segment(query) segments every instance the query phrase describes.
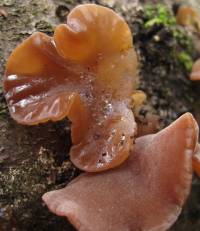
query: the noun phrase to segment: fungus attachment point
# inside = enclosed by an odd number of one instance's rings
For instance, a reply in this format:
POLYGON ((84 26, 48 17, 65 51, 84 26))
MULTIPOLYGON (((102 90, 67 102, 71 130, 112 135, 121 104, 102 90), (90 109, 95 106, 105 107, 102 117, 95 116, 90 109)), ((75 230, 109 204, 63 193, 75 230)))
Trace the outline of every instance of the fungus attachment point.
POLYGON ((8 60, 4 81, 4 90, 9 109, 12 117, 20 123, 29 125, 33 125, 51 120, 56 121, 60 120, 67 116, 72 122, 72 140, 74 145, 70 153, 71 159, 76 166, 82 170, 95 172, 111 168, 121 164, 128 156, 133 143, 132 139, 135 134, 136 126, 131 108, 131 95, 133 91, 134 82, 136 78, 137 62, 136 54, 132 45, 132 40, 131 33, 127 24, 121 17, 111 10, 107 8, 93 4, 79 5, 69 13, 67 24, 59 25, 55 30, 54 36, 50 37, 42 33, 35 33, 26 40, 13 51, 8 60))
POLYGON ((193 65, 192 72, 190 76, 190 79, 194 81, 199 81, 200 79, 200 59, 198 59, 193 65))
POLYGON ((192 179, 192 158, 196 147, 198 136, 198 132, 197 125, 191 114, 186 113, 171 125, 157 134, 144 136, 137 139, 133 153, 125 163, 118 168, 98 174, 83 174, 69 184, 66 188, 46 193, 43 197, 43 199, 51 211, 59 216, 65 216, 79 230, 86 231, 99 231, 106 230, 115 231, 138 230, 167 230, 176 220, 189 193, 192 179))

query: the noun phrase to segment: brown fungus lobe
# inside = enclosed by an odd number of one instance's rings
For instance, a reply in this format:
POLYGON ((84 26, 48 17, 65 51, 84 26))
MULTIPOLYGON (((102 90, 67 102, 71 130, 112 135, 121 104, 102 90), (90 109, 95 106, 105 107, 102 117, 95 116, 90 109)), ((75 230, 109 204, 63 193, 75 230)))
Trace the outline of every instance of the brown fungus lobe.
POLYGON ((67 116, 72 122, 72 141, 74 145, 71 149, 70 154, 72 162, 80 169, 91 172, 101 171, 107 169, 120 165, 128 156, 133 143, 132 137, 135 135, 136 127, 133 114, 130 108, 132 95, 137 69, 137 59, 135 51, 132 44, 132 38, 130 29, 124 20, 112 10, 104 7, 93 4, 86 4, 78 6, 71 11, 67 18, 67 23, 56 27, 53 37, 50 37, 42 33, 36 32, 16 48, 9 57, 3 82, 4 86, 5 95, 11 115, 17 122, 28 125, 34 125, 39 123, 43 123, 49 120, 56 121, 60 120, 67 116))
POLYGON ((99 174, 95 174, 87 173, 80 176, 63 189, 46 193, 43 197, 43 199, 51 211, 59 216, 65 216, 80 231, 132 231, 147 230, 162 231, 166 230, 175 222, 188 195, 190 190, 192 177, 192 158, 197 145, 198 133, 198 128, 196 123, 191 114, 186 113, 167 128, 156 134, 144 136, 137 139, 133 153, 125 163, 119 167, 99 174))
POLYGON ((184 5, 179 7, 176 17, 177 21, 177 23, 183 26, 191 26, 195 28, 199 33, 200 31, 200 16, 198 12, 195 8, 191 6, 186 6, 184 5))
POLYGON ((200 79, 200 59, 199 59, 193 64, 192 71, 190 77, 191 80, 195 81, 199 81, 200 79))
POLYGON ((195 153, 193 157, 193 169, 198 176, 200 177, 200 144, 198 144, 196 148, 195 153))

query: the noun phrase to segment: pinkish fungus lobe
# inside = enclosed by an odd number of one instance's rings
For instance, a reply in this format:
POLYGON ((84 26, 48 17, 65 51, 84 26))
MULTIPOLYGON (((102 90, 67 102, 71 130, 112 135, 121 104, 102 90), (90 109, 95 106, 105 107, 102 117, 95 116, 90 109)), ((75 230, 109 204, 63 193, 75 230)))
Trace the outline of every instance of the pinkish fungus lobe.
POLYGON ((80 176, 63 189, 46 193, 43 197, 43 199, 51 211, 59 216, 65 216, 79 231, 130 231, 149 230, 159 231, 166 230, 175 222, 188 195, 190 190, 192 177, 192 161, 193 155, 196 149, 198 136, 198 128, 196 123, 191 114, 187 113, 168 127, 156 134, 144 136, 137 139, 134 150, 127 161, 119 167, 99 174, 93 174, 87 173, 80 176))
POLYGON ((193 157, 193 169, 198 176, 200 177, 200 144, 198 144, 196 148, 195 153, 193 157))

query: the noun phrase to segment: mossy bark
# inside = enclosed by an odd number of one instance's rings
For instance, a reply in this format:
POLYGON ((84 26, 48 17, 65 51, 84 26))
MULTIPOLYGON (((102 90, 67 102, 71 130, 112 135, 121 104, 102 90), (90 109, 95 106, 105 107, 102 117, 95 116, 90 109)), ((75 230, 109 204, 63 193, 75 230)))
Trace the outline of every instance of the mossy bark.
MULTIPOLYGON (((44 205, 41 200, 41 195, 45 192, 53 189, 62 187, 80 172, 69 161, 68 151, 71 145, 70 136, 70 129, 69 122, 66 120, 56 123, 50 123, 43 125, 32 127, 21 126, 15 122, 10 118, 2 92, 2 88, 0 88, 0 230, 5 231, 15 230, 19 231, 38 230, 43 231, 48 230, 55 231, 74 230, 64 218, 59 218, 51 214, 44 205)), ((144 25, 145 20, 144 13, 138 5, 138 1, 106 1, 104 0, 100 1, 94 1, 113 7, 125 17, 133 31, 137 51, 141 61, 140 82, 140 88, 146 92, 148 97, 147 106, 142 110, 144 116, 151 107, 161 118, 165 126, 185 111, 190 111, 199 115, 198 106, 199 85, 191 83, 188 79, 188 73, 184 66, 178 61, 176 53, 177 50, 185 51, 173 36, 168 28, 164 26, 155 26, 151 28, 145 28, 144 25), (156 40, 159 36, 160 40, 156 40)), ((60 22, 64 22, 67 12, 76 5, 88 1, 68 0, 0 0, 0 74, 2 79, 5 67, 5 63, 8 56, 14 47, 21 41, 35 31, 42 31, 48 34, 52 34, 54 26, 60 22)), ((182 214, 180 219, 171 230, 199 230, 200 201, 197 196, 200 191, 199 180, 195 179, 191 196, 187 207, 182 214)), ((194 58, 200 54, 196 50, 190 54, 194 58)), ((166 1, 169 4, 174 1, 166 1)))

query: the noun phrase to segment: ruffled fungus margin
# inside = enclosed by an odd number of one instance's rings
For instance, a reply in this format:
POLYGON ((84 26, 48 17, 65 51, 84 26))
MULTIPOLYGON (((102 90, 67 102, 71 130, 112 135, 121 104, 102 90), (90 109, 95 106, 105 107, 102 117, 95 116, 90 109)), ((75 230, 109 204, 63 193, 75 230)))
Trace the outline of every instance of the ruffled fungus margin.
POLYGON ((72 162, 80 169, 91 172, 101 171, 118 166, 128 157, 133 144, 133 140, 136 130, 136 125, 131 108, 131 96, 133 91, 137 70, 137 58, 132 43, 132 38, 130 29, 124 20, 112 10, 104 7, 93 4, 86 4, 78 6, 71 11, 67 18, 67 24, 62 24, 56 27, 53 37, 50 37, 42 33, 36 32, 16 48, 9 57, 3 82, 4 86, 5 96, 9 107, 10 113, 16 121, 23 124, 32 125, 45 122, 49 120, 56 121, 60 120, 67 116, 72 122, 72 141, 74 145, 70 152, 72 162))
POLYGON ((193 117, 190 113, 186 113, 168 127, 156 134, 144 136, 137 139, 133 153, 123 165, 117 168, 98 174, 82 174, 63 189, 46 193, 43 197, 43 199, 51 211, 59 216, 65 216, 78 230, 85 231, 93 231, 112 230, 116 231, 139 230, 166 230, 175 222, 190 191, 192 176, 192 159, 197 146, 198 134, 198 127, 193 117))

